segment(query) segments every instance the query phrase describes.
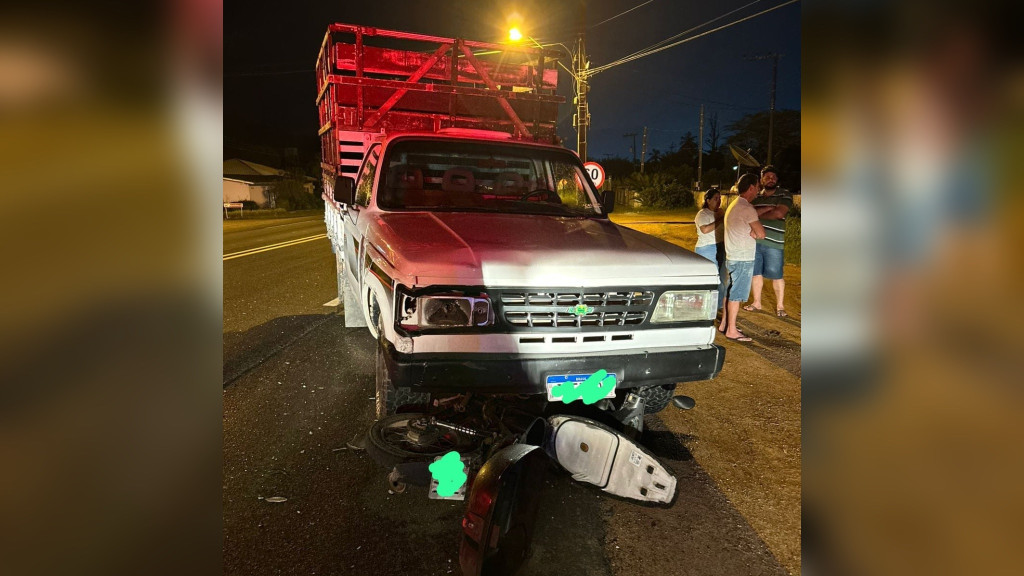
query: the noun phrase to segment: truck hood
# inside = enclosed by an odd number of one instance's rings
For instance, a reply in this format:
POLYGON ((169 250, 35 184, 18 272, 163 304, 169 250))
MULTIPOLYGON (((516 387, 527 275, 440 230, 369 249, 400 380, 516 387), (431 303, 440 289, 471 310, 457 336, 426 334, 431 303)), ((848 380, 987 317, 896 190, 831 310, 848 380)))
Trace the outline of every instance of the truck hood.
POLYGON ((446 284, 504 286, 614 286, 682 284, 718 284, 717 267, 705 259, 672 244, 604 220, 530 215, 414 212, 410 213, 380 213, 375 220, 377 234, 367 235, 403 277, 417 285, 446 284))

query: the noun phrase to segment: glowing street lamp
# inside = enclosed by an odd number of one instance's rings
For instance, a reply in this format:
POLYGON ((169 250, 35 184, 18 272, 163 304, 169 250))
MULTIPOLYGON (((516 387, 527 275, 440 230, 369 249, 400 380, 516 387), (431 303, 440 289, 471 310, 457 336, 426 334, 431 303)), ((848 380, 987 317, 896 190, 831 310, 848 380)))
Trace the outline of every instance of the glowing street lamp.
POLYGON ((514 27, 509 30, 509 39, 513 42, 517 42, 522 39, 522 35, 518 28, 514 27))

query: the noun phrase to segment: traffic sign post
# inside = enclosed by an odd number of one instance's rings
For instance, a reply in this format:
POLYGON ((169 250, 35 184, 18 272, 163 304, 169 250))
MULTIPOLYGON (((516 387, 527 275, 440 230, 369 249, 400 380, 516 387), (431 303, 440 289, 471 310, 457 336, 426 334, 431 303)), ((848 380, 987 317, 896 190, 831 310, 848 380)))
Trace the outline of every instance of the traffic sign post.
POLYGON ((588 162, 584 164, 585 170, 592 181, 597 188, 601 188, 605 180, 605 171, 597 162, 588 162))
POLYGON ((225 219, 229 218, 228 209, 231 208, 237 208, 240 213, 240 217, 244 217, 244 204, 241 202, 223 202, 224 211, 224 215, 225 219))

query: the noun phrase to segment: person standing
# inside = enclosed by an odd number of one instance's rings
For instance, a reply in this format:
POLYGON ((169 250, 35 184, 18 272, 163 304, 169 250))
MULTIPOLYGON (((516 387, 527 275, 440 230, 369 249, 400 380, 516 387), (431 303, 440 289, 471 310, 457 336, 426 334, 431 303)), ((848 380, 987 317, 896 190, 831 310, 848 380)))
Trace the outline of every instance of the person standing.
POLYGON ((776 314, 780 317, 788 316, 783 304, 785 283, 783 275, 786 217, 793 206, 793 200, 789 191, 778 186, 778 175, 774 166, 768 165, 761 170, 762 192, 752 203, 758 214, 767 236, 756 241, 756 247, 752 283, 752 302, 743 308, 748 311, 759 311, 763 308, 761 298, 764 278, 771 280, 776 299, 776 314))
POLYGON ((724 243, 726 251, 726 266, 728 273, 727 308, 719 328, 729 340, 748 342, 752 340, 737 329, 736 322, 741 303, 745 302, 749 296, 755 256, 756 240, 765 238, 765 232, 760 222, 756 211, 750 202, 758 195, 758 175, 748 173, 740 177, 736 186, 739 197, 726 209, 724 221, 725 225, 724 243))
POLYGON ((718 187, 712 187, 705 192, 702 207, 695 216, 695 224, 697 231, 697 239, 694 251, 699 255, 713 262, 718 266, 719 276, 718 306, 724 309, 725 305, 725 285, 726 277, 724 239, 724 217, 721 207, 722 198, 718 187))

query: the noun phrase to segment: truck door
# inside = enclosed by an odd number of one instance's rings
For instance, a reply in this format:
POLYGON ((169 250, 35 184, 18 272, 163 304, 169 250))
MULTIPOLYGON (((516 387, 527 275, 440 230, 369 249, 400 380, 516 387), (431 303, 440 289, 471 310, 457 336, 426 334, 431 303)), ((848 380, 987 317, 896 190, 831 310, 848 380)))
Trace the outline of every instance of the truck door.
POLYGON ((380 144, 372 146, 368 151, 356 181, 356 192, 354 205, 348 206, 344 217, 345 237, 345 251, 346 273, 348 280, 358 296, 357 301, 362 302, 361 286, 360 282, 363 233, 365 226, 359 226, 360 212, 368 207, 377 171, 380 151, 380 144))

